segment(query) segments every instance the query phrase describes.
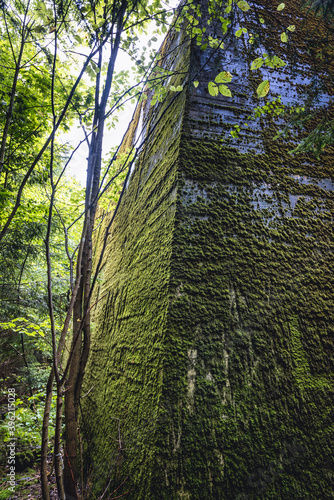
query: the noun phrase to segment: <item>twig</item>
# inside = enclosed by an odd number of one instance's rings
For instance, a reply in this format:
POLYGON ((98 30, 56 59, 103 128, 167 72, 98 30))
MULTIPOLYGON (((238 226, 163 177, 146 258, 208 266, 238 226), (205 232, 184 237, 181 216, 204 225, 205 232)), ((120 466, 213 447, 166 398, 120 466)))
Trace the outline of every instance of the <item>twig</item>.
POLYGON ((88 312, 101 300, 106 296, 107 296, 108 293, 106 293, 101 297, 89 308, 87 312, 88 312))
MULTIPOLYGON (((128 475, 123 482, 110 494, 112 495, 117 492, 122 485, 127 481, 128 477, 128 475)), ((105 495, 106 492, 109 487, 111 480, 111 478, 103 494, 99 499, 100 500, 102 500, 104 495, 105 495)))
POLYGON ((116 497, 111 498, 110 496, 107 500, 115 500, 125 496, 131 492, 132 491, 134 490, 132 489, 127 492, 123 494, 116 497))
POLYGON ((89 395, 90 392, 94 389, 95 385, 91 387, 85 395, 81 396, 81 399, 84 398, 89 395))

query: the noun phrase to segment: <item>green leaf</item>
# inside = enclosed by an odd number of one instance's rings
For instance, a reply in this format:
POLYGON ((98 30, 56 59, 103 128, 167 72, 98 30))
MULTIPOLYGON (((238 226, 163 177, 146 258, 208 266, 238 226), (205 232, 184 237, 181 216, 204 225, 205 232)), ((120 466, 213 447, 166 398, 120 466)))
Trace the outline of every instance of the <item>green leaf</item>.
POLYGON ((176 91, 178 91, 179 92, 183 90, 183 86, 181 85, 180 85, 176 87, 176 91))
POLYGON ((265 22, 265 20, 261 17, 260 16, 259 20, 261 24, 264 24, 265 22))
POLYGON ((195 88, 197 88, 199 84, 199 81, 194 81, 193 84, 195 88))
POLYGON ((278 67, 276 68, 283 67, 287 64, 284 61, 277 56, 270 57, 268 56, 266 57, 265 58, 265 64, 270 67, 273 68, 278 67))
POLYGON ((250 8, 250 6, 246 1, 242 0, 238 2, 237 1, 237 5, 243 12, 247 12, 250 8))
POLYGON ((285 8, 285 4, 283 3, 279 4, 279 6, 277 7, 277 11, 280 11, 284 9, 285 8))
POLYGON ((214 48, 218 48, 220 45, 220 48, 224 48, 224 43, 220 41, 217 39, 215 39, 210 36, 209 37, 209 43, 210 47, 214 48))
POLYGON ((210 95, 214 97, 218 95, 219 91, 218 87, 214 82, 210 81, 208 85, 208 90, 210 95))
POLYGON ((238 29, 235 34, 236 37, 240 37, 242 34, 242 29, 238 29))
POLYGON ((231 73, 227 71, 224 71, 220 73, 215 77, 215 82, 218 83, 230 83, 233 77, 232 77, 231 73))
POLYGON ((251 70, 256 70, 260 68, 264 63, 264 61, 262 57, 259 57, 254 60, 251 65, 251 70))
POLYGON ((223 95, 227 97, 232 97, 232 94, 229 88, 225 85, 220 85, 219 88, 219 92, 223 95))
POLYGON ((294 32, 296 30, 296 26, 295 25, 291 25, 287 27, 287 30, 291 31, 289 32, 294 32))
POLYGON ((37 333, 38 332, 29 332, 29 331, 24 329, 23 332, 25 334, 30 337, 35 337, 37 333))
POLYGON ((287 43, 288 41, 288 37, 286 33, 287 32, 283 32, 281 35, 281 40, 283 43, 287 43))
MULTIPOLYGON (((227 33, 228 27, 231 22, 229 19, 225 19, 223 23, 222 24, 222 31, 225 35, 226 31, 227 33)), ((222 46, 221 44, 220 46, 222 46)))
POLYGON ((265 97, 268 93, 270 89, 270 84, 268 80, 264 80, 258 87, 257 89, 257 93, 259 98, 265 97))

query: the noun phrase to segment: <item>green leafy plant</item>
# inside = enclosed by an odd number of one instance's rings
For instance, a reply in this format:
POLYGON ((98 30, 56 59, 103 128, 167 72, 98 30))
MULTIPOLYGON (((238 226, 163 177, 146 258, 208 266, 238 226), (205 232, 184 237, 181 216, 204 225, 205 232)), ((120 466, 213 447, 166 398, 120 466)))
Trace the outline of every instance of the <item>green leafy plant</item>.
MULTIPOLYGON (((36 393, 31 397, 22 399, 17 397, 15 403, 15 436, 16 458, 16 465, 18 470, 23 470, 25 466, 30 466, 39 459, 40 455, 43 416, 44 408, 44 400, 45 396, 44 391, 36 393)), ((9 422, 12 421, 10 414, 6 413, 0 424, 0 439, 5 443, 10 442, 13 438, 9 431, 9 422)), ((56 395, 54 394, 52 398, 49 432, 49 438, 51 442, 54 435, 54 430, 56 411, 56 395)), ((3 457, 4 461, 7 458, 3 457)))

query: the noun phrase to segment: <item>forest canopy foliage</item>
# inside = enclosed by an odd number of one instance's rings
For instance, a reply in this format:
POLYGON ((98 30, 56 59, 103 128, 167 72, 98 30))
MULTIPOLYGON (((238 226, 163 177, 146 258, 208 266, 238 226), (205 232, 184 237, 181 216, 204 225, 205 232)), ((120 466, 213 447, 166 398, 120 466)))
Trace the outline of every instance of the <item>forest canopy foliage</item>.
MULTIPOLYGON (((262 44, 259 35, 247 31, 247 17, 255 15, 260 30, 272 30, 271 18, 283 26, 279 36, 282 44, 291 47, 298 32, 293 25, 285 26, 283 20, 285 3, 279 1, 269 8, 266 20, 256 14, 259 1, 208 1, 207 24, 220 20, 221 33, 211 36, 198 26, 201 15, 200 2, 185 1, 177 11, 164 2, 143 0, 89 1, 54 0, 46 2, 35 0, 7 0, 0 3, 0 299, 0 377, 4 387, 14 387, 17 393, 18 437, 17 447, 23 469, 41 458, 43 498, 48 498, 47 457, 53 439, 58 495, 65 498, 65 487, 74 497, 78 490, 73 478, 79 476, 77 422, 81 384, 90 344, 90 315, 92 290, 97 280, 101 256, 96 256, 93 270, 93 233, 99 224, 107 224, 106 239, 122 193, 122 187, 136 154, 136 148, 121 152, 118 147, 103 159, 102 152, 105 127, 117 127, 118 112, 128 100, 147 99, 147 88, 154 92, 151 104, 164 100, 167 94, 187 91, 185 86, 167 86, 171 72, 161 69, 160 54, 150 48, 152 41, 166 33, 171 24, 177 30, 185 29, 204 52, 208 48, 223 50, 225 39, 232 31, 236 38, 244 37, 251 46, 262 44), (84 188, 66 173, 76 151, 83 142, 88 146, 87 180, 84 188), (74 149, 63 140, 64 133, 79 125, 83 131, 83 140, 74 149), (115 73, 115 62, 121 51, 127 53, 133 62, 133 74, 125 70, 115 73), (62 474, 63 421, 66 427, 64 434, 69 461, 62 474), (108 198, 101 202, 101 215, 97 220, 98 202, 108 189, 108 198), (146 47, 141 44, 141 36, 151 36, 146 47), (64 391, 66 395, 65 416, 61 413, 64 391)), ((324 147, 333 143, 333 122, 330 102, 319 111, 319 94, 325 90, 315 80, 313 89, 298 106, 284 107, 278 99, 270 99, 270 77, 258 84, 259 107, 254 110, 253 120, 265 113, 274 113, 289 116, 288 126, 280 133, 288 134, 293 127, 313 126, 308 136, 296 151, 312 151, 319 155, 324 147)), ((318 51, 316 57, 321 61, 331 58, 333 2, 329 0, 303 1, 301 14, 305 16, 316 14, 325 18, 329 50, 318 51)), ((250 69, 273 68, 278 70, 287 63, 268 46, 268 52, 250 61, 250 69)), ((211 95, 233 96, 229 87, 232 77, 227 68, 207 86, 211 95)), ((7 440, 6 393, 2 400, 1 440, 7 440)), ((231 133, 234 138, 238 136, 238 124, 231 133)), ((195 80, 187 83, 196 87, 200 83, 195 80)))

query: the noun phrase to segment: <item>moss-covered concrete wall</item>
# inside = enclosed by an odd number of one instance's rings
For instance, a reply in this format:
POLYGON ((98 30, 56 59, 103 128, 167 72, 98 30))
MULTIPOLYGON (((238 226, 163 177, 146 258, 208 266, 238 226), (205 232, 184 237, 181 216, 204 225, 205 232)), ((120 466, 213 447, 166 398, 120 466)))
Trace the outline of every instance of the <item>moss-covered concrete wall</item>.
MULTIPOLYGON (((309 156, 290 156, 292 143, 272 140, 278 125, 268 116, 232 141, 225 140, 231 124, 239 122, 256 101, 253 95, 259 77, 250 73, 240 44, 220 54, 217 60, 185 42, 176 58, 174 48, 184 36, 173 33, 167 43, 173 57, 168 63, 192 76, 202 67, 199 88, 185 91, 175 99, 142 111, 143 135, 156 125, 151 141, 142 149, 113 229, 99 295, 107 294, 96 311, 94 340, 85 381, 85 392, 91 391, 82 401, 83 418, 93 489, 101 493, 111 479, 109 491, 135 500, 162 499, 330 499, 334 497, 333 340, 334 327, 333 292, 334 237, 333 230, 333 156, 331 150, 318 161, 309 156), (234 98, 211 98, 207 92, 207 81, 226 66, 235 76, 233 86, 234 98), (203 67, 205 56, 210 62, 203 67)), ((296 97, 312 76, 312 67, 306 66, 292 79, 290 69, 276 75, 277 91, 286 99, 296 97)), ((288 3, 288 14, 295 20, 294 4, 288 3)))

